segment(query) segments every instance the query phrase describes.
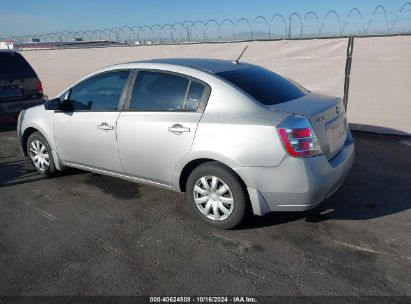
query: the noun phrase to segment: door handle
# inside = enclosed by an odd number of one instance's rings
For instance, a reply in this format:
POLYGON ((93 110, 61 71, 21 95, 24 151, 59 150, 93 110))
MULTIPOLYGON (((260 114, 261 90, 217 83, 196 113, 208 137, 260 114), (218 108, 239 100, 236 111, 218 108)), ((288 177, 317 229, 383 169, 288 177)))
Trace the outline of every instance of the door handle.
POLYGON ((174 134, 179 135, 183 133, 184 132, 190 132, 190 128, 183 127, 181 124, 174 124, 173 126, 168 128, 168 131, 173 133, 174 134))
POLYGON ((101 123, 101 124, 97 126, 97 128, 105 131, 112 130, 114 129, 114 126, 110 125, 105 122, 101 123))

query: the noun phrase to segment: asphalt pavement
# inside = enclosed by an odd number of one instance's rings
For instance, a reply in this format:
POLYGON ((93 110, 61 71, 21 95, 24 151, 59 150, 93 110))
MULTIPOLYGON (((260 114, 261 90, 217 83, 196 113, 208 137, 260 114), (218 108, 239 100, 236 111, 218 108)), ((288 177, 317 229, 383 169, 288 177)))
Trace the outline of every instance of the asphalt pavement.
POLYGON ((278 295, 411 295, 411 147, 407 138, 354 133, 356 148, 356 161, 344 185, 329 199, 313 211, 294 213, 272 213, 263 217, 250 216, 240 228, 230 231, 215 230, 198 221, 187 204, 184 195, 101 175, 75 170, 51 179, 38 175, 29 162, 19 152, 14 121, 0 118, 0 187, 0 295, 278 295))

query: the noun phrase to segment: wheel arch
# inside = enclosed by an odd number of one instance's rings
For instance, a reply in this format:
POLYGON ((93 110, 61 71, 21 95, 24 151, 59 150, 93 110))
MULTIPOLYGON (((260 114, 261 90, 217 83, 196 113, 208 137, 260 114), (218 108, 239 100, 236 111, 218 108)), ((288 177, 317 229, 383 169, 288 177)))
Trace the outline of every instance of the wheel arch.
POLYGON ((52 126, 47 123, 45 123, 41 121, 38 123, 34 121, 30 121, 26 123, 27 122, 23 121, 22 126, 22 131, 21 135, 22 137, 22 145, 24 148, 27 143, 28 138, 32 133, 37 132, 41 133, 42 136, 46 139, 52 150, 56 150, 54 139, 52 132, 53 131, 52 126))
POLYGON ((264 215, 270 211, 266 202, 257 189, 256 190, 252 179, 248 178, 245 170, 234 161, 223 156, 215 154, 210 155, 210 151, 206 153, 194 153, 190 158, 186 158, 184 162, 180 162, 176 167, 173 182, 173 187, 175 191, 181 192, 185 192, 186 183, 190 174, 194 169, 203 164, 209 162, 216 162, 222 165, 235 174, 239 179, 247 193, 251 209, 255 215, 264 215))
POLYGON ((55 144, 54 142, 41 127, 36 124, 30 124, 24 128, 24 130, 21 135, 21 145, 22 151, 24 156, 28 157, 27 150, 27 143, 28 139, 33 133, 38 132, 46 139, 51 149, 55 163, 56 168, 61 171, 65 169, 65 167, 63 163, 57 153, 55 144))
POLYGON ((244 178, 236 171, 232 165, 224 161, 215 158, 203 157, 199 157, 186 162, 178 175, 178 180, 177 187, 180 192, 186 192, 186 183, 190 174, 194 170, 199 166, 205 163, 211 162, 215 162, 223 166, 237 176, 242 184, 245 190, 247 189, 247 184, 244 178))
POLYGON ((40 132, 44 137, 43 133, 34 127, 29 127, 25 129, 22 135, 22 144, 21 142, 23 155, 27 157, 28 156, 27 149, 27 143, 29 136, 36 132, 40 132))

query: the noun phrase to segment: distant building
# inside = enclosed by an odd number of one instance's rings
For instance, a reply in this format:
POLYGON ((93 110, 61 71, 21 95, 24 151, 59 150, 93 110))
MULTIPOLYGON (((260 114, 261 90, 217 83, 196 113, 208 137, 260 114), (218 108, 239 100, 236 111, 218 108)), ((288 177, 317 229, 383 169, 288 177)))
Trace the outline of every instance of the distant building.
POLYGON ((14 49, 13 41, 9 40, 0 40, 0 49, 14 49))

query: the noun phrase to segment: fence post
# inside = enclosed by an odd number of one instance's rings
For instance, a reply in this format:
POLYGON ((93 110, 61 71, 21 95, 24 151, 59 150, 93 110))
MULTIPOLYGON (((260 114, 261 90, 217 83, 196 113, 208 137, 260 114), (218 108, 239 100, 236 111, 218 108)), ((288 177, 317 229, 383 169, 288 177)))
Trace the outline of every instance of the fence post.
POLYGON ((186 27, 187 37, 188 42, 191 42, 191 34, 189 29, 187 25, 186 27))
POLYGON ((344 91, 343 102, 346 111, 347 111, 348 99, 349 89, 350 79, 350 75, 352 60, 353 51, 354 43, 354 37, 349 35, 348 39, 347 52, 345 71, 344 91))
POLYGON ((292 21, 291 16, 289 16, 289 20, 288 33, 288 39, 291 39, 291 19, 292 21))

